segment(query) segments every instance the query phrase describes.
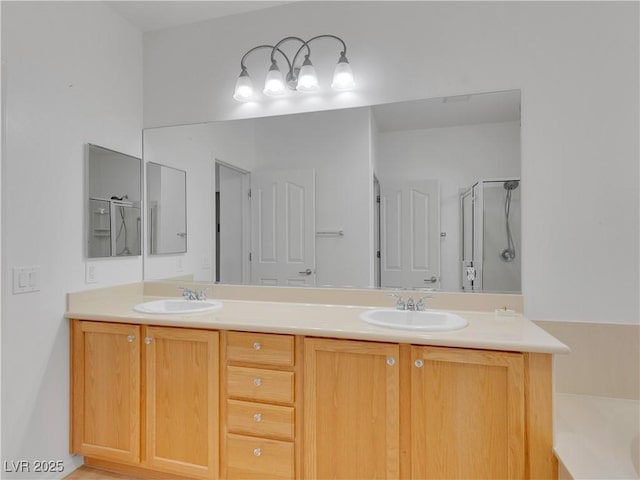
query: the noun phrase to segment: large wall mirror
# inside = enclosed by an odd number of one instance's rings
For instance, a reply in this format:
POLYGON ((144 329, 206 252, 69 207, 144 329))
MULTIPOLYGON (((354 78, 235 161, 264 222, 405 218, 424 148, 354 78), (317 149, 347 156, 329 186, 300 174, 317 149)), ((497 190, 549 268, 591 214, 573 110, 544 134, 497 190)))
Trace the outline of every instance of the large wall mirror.
POLYGON ((187 190, 190 251, 182 257, 179 270, 174 262, 161 263, 153 257, 145 257, 145 276, 147 280, 190 276, 196 281, 242 284, 350 287, 420 288, 450 291, 521 292, 520 203, 522 187, 520 143, 520 91, 504 91, 272 117, 148 129, 144 133, 145 161, 166 164, 171 161, 194 179, 187 190))
POLYGON ((141 255, 141 196, 142 186, 141 159, 95 145, 87 144, 87 231, 87 257, 91 258, 141 255))
POLYGON ((186 197, 186 171, 160 164, 149 162, 146 165, 147 199, 148 237, 149 254, 153 255, 162 254, 183 253, 187 251, 186 197))

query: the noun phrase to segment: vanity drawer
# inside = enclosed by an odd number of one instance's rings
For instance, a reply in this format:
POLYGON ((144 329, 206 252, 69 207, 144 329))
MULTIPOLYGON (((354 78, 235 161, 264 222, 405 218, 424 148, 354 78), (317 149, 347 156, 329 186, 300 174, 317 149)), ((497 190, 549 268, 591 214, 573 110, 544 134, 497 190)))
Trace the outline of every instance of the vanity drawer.
POLYGON ((227 397, 277 403, 286 403, 291 404, 294 400, 294 372, 280 371, 234 366, 227 366, 227 397))
POLYGON ((233 362, 241 362, 258 363, 262 365, 285 366, 294 366, 294 337, 289 335, 269 334, 265 334, 246 332, 227 332, 227 360, 233 362))
POLYGON ((294 475, 294 447, 293 443, 227 434, 227 461, 226 465, 227 479, 292 479, 294 475))
POLYGON ((270 437, 285 440, 294 440, 294 410, 292 407, 280 406, 234 400, 227 401, 227 423, 228 431, 232 433, 264 437, 270 437))

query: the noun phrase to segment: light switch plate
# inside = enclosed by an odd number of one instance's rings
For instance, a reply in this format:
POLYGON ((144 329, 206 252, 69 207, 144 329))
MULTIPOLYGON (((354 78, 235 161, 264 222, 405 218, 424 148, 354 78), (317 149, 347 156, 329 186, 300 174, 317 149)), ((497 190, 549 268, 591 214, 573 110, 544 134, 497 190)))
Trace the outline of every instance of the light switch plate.
POLYGON ((97 267, 94 263, 86 263, 85 274, 85 283, 89 284, 98 282, 97 267))
POLYGON ((40 290, 40 273, 41 267, 37 264, 36 266, 18 267, 13 267, 13 294, 17 294, 33 292, 40 290))

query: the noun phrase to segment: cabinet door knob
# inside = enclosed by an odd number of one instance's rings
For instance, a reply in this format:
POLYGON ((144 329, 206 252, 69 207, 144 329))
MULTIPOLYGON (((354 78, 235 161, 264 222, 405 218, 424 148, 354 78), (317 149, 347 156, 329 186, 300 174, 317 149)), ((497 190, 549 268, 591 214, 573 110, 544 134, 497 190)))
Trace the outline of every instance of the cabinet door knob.
POLYGON ((259 342, 254 342, 253 344, 253 348, 256 350, 260 350, 261 348, 261 343, 259 342))
POLYGON ((127 341, 130 343, 133 343, 135 339, 135 335, 130 335, 127 337, 127 341))
POLYGON ((262 453, 260 448, 255 448, 253 451, 254 456, 258 457, 261 456, 262 453))
POLYGON ((152 342, 152 338, 147 336, 148 337, 145 337, 144 342, 147 346, 148 345, 152 342))
POLYGON ((253 415, 253 418, 255 422, 261 422, 262 418, 262 414, 261 413, 257 413, 253 415))
POLYGON ((393 357, 387 357, 386 363, 388 364, 386 365, 393 366, 395 363, 395 358, 393 357))
POLYGON ((423 360, 419 359, 417 359, 416 361, 415 359, 414 365, 418 368, 422 368, 424 364, 423 360))
POLYGON ((260 378, 255 378, 253 381, 254 385, 257 387, 262 385, 262 379, 260 378))

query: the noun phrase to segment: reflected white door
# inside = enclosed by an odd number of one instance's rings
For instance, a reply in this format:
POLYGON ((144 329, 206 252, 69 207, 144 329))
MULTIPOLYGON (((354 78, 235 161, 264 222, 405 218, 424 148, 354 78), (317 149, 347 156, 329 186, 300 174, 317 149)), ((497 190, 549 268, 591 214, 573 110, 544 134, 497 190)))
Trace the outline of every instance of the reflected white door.
POLYGON ((315 171, 311 170, 288 170, 252 173, 251 203, 252 221, 252 248, 251 275, 253 284, 272 285, 297 285, 314 286, 316 281, 315 266, 315 171))
POLYGON ((440 283, 440 203, 439 184, 437 180, 425 180, 418 182, 407 182, 400 184, 386 184, 381 181, 381 281, 383 287, 392 288, 438 288, 440 283))
POLYGON ((216 163, 216 180, 218 185, 216 239, 217 248, 216 255, 216 280, 221 283, 230 284, 245 284, 249 282, 249 263, 248 259, 249 247, 249 207, 248 194, 250 182, 250 174, 220 163, 216 163))

